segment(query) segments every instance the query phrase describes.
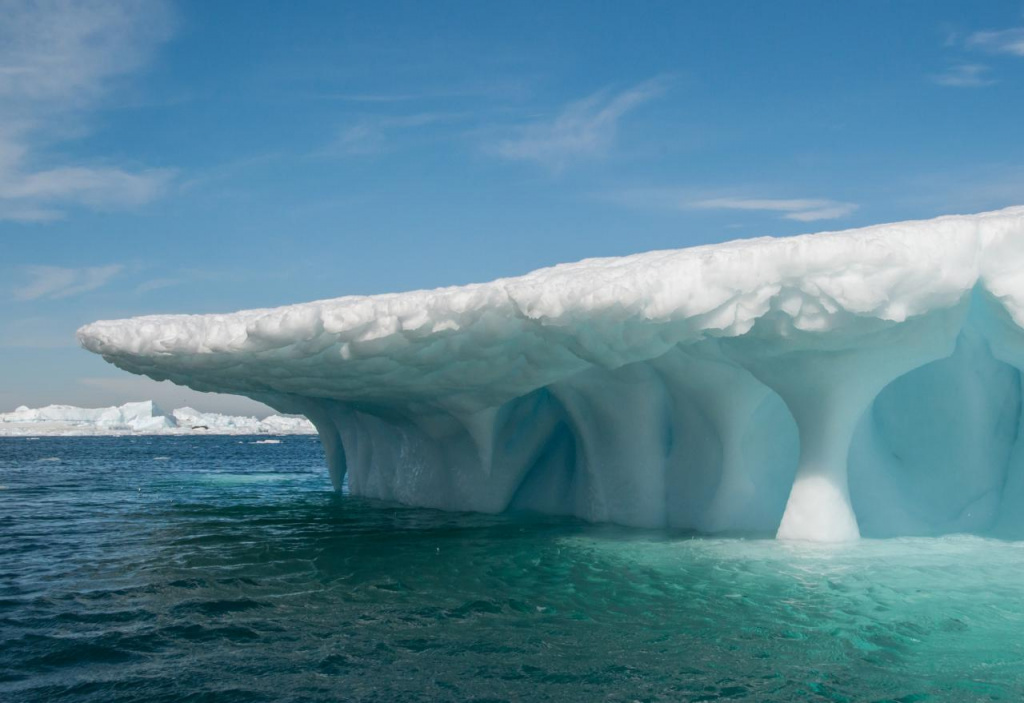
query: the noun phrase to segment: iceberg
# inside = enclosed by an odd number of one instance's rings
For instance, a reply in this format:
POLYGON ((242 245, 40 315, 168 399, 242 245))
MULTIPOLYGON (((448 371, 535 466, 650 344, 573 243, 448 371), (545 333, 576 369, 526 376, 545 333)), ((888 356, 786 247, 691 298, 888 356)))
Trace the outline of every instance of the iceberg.
POLYGON ((188 407, 172 410, 172 415, 176 427, 191 430, 206 430, 208 434, 314 434, 316 429, 306 418, 271 415, 261 420, 251 416, 235 416, 201 412, 188 407))
POLYGON ((638 526, 722 532, 773 531, 782 539, 845 541, 859 537, 979 532, 1010 536, 1024 535, 1024 455, 1021 374, 1024 364, 1024 206, 1001 211, 783 238, 763 238, 560 265, 488 283, 374 296, 356 296, 231 314, 150 316, 92 323, 78 331, 82 346, 127 371, 205 391, 241 394, 312 420, 324 445, 332 480, 338 488, 346 478, 353 494, 448 510, 531 510, 638 526))
POLYGON ((0 436, 48 435, 53 436, 66 436, 136 434, 152 435, 159 434, 313 434, 316 430, 305 418, 274 415, 261 419, 200 412, 188 407, 176 409, 168 416, 152 401, 126 403, 120 406, 101 408, 83 408, 66 405, 52 405, 34 409, 22 405, 10 413, 0 413, 0 436))
POLYGON ((155 433, 175 427, 174 418, 167 417, 153 401, 127 403, 121 406, 100 408, 83 408, 67 405, 51 405, 34 409, 23 405, 8 413, 0 413, 0 434, 9 434, 14 429, 26 428, 47 431, 94 429, 98 431, 155 433))

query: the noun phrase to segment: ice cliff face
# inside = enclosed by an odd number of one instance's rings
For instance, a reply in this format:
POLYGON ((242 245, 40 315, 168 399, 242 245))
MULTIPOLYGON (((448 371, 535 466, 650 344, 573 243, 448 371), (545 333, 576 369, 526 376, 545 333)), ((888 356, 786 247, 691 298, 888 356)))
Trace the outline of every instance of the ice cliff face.
POLYGON ((92 323, 78 332, 83 345, 125 370, 203 390, 244 394, 314 421, 324 443, 336 486, 348 475, 352 493, 424 506, 484 511, 529 509, 642 526, 690 527, 708 531, 775 530, 780 538, 834 541, 858 537, 972 531, 1024 536, 1024 447, 1021 407, 1024 360, 1024 207, 995 212, 780 239, 766 238, 563 265, 485 284, 369 297, 353 297, 226 315, 148 317, 92 323))

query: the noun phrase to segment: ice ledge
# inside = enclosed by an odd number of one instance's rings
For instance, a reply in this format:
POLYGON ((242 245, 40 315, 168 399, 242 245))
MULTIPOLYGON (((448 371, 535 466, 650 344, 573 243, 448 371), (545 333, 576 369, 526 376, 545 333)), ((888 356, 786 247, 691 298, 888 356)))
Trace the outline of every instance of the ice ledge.
POLYGON ((492 511, 522 508, 646 526, 668 525, 709 530, 776 530, 783 539, 846 540, 860 534, 915 534, 1024 528, 1024 449, 1020 449, 1020 373, 1024 359, 1024 207, 995 212, 780 239, 768 238, 567 264, 485 284, 369 297, 353 297, 226 315, 146 317, 93 323, 78 331, 82 345, 125 370, 207 391, 239 393, 309 417, 320 431, 337 485, 348 475, 352 493, 441 508, 492 511))

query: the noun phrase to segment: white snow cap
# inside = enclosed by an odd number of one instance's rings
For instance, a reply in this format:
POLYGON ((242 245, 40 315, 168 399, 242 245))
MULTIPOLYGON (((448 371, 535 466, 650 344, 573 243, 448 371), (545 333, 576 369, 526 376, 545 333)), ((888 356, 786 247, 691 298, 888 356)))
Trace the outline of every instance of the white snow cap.
POLYGON ((162 315, 92 323, 77 332, 82 345, 123 369, 200 389, 254 395, 273 393, 306 395, 352 401, 440 400, 473 408, 492 406, 593 365, 612 368, 662 355, 670 347, 707 338, 744 336, 760 323, 758 334, 777 336, 856 334, 955 304, 977 285, 999 299, 1018 325, 1024 323, 1024 206, 996 212, 876 226, 856 230, 776 239, 765 238, 565 264, 483 284, 370 296, 351 296, 277 308, 208 315, 162 315))

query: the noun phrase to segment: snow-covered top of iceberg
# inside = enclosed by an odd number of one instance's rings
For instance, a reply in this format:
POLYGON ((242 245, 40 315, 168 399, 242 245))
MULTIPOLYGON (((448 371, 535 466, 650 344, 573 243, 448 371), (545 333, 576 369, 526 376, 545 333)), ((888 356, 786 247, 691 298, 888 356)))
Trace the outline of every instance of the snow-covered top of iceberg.
POLYGON ((711 337, 757 336, 788 339, 794 345, 836 344, 937 309, 952 307, 977 286, 994 298, 1018 326, 1024 325, 1024 206, 995 212, 875 226, 856 230, 781 238, 761 238, 615 258, 591 259, 481 284, 371 296, 351 296, 277 308, 209 315, 162 315, 92 323, 77 332, 82 345, 124 369, 203 390, 240 393, 257 397, 308 396, 366 403, 425 402, 450 409, 491 407, 590 366, 612 368, 657 357, 671 347, 711 337))
POLYGON ((304 418, 273 415, 263 419, 200 412, 190 408, 175 409, 169 416, 151 401, 125 403, 121 406, 100 408, 83 408, 66 405, 53 405, 33 409, 22 405, 10 413, 0 413, 0 436, 20 435, 91 435, 114 434, 313 434, 315 430, 310 422, 304 418))

